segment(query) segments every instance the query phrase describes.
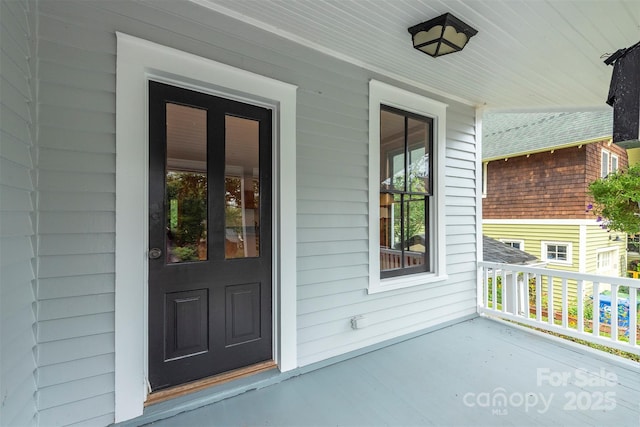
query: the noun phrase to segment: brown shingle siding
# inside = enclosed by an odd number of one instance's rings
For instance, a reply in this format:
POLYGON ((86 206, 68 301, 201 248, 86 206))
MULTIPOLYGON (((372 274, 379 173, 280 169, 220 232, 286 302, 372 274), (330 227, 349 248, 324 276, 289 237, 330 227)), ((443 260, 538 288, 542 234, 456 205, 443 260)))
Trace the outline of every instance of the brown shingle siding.
POLYGON ((506 161, 498 160, 489 162, 487 168, 487 196, 483 200, 483 218, 488 219, 570 219, 591 218, 593 214, 585 212, 585 208, 589 201, 587 193, 588 184, 600 176, 600 168, 601 150, 604 148, 619 157, 619 168, 625 168, 627 164, 626 150, 614 145, 608 146, 607 141, 600 142, 550 151, 510 158, 506 161))

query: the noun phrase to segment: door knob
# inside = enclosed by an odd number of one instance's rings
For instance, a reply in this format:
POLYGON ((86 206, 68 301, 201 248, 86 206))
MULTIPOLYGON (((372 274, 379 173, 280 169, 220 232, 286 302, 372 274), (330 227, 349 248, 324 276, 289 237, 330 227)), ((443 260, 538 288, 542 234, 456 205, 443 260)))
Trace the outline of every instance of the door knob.
POLYGON ((150 259, 155 259, 160 258, 162 254, 162 250, 158 248, 152 248, 151 250, 150 248, 148 255, 150 259))

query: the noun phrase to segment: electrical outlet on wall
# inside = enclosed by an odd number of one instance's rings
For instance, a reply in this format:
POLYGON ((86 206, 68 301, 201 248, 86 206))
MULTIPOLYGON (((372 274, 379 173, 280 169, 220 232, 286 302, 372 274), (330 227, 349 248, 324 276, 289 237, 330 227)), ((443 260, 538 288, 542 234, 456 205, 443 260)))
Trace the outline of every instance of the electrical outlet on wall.
POLYGON ((368 326, 368 320, 365 316, 361 315, 359 315, 351 318, 351 325, 352 329, 361 329, 367 326, 368 326))

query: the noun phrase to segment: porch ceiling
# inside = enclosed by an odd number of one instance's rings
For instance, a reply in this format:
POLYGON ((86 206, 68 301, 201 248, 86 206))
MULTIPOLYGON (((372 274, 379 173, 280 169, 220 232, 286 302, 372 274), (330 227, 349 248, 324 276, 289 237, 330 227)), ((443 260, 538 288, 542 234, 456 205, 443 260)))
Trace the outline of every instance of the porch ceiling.
POLYGON ((252 1, 221 0, 191 0, 206 7, 261 27, 272 32, 403 81, 407 81, 437 93, 448 95, 472 105, 501 110, 533 110, 606 108, 605 101, 613 68, 604 64, 601 56, 632 45, 640 40, 640 9, 636 0, 562 0, 530 1, 524 0, 460 1, 408 0, 280 0, 252 1), (478 33, 462 52, 434 59, 413 49, 407 28, 446 12, 450 12, 477 29, 478 33))

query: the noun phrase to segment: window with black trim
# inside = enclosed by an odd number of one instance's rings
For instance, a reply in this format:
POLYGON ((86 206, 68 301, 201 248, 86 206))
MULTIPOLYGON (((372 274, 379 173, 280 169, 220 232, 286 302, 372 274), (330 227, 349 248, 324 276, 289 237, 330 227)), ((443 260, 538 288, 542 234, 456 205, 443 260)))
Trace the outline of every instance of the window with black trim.
POLYGON ((432 239, 430 227, 430 200, 433 195, 433 180, 431 171, 433 170, 433 119, 381 104, 380 109, 380 278, 431 271, 430 261, 432 246, 432 239))

